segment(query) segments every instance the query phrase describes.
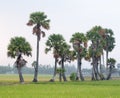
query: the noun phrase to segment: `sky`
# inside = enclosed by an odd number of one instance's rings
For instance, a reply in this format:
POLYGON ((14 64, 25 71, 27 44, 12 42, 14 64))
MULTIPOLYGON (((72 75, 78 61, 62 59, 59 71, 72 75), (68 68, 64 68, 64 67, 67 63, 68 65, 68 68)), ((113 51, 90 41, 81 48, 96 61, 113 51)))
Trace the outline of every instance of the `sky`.
MULTIPOLYGON (((16 60, 8 57, 7 56, 7 47, 12 37, 19 36, 25 37, 27 41, 31 44, 32 48, 32 57, 24 57, 28 62, 27 66, 30 67, 32 62, 37 59, 36 58, 36 36, 32 34, 32 27, 29 27, 25 24, 27 23, 29 19, 29 15, 34 12, 40 11, 45 13, 51 21, 50 24, 50 30, 46 31, 47 30, 43 30, 46 32, 46 37, 41 39, 40 44, 40 58, 39 60, 40 64, 45 65, 54 65, 54 60, 52 54, 52 52, 46 55, 44 51, 45 47, 45 43, 49 35, 54 34, 52 33, 58 34, 58 33, 63 35, 68 43, 72 35, 76 32, 81 32, 85 33, 90 30, 93 26, 99 25, 103 27, 104 28, 109 28, 113 30, 115 39, 116 41, 116 45, 110 56, 111 57, 115 58, 117 61, 117 63, 120 63, 120 50, 120 43, 119 45, 120 40, 119 35, 120 37, 120 0, 0 0, 0 50, 0 65, 6 65, 10 64, 11 67, 15 61, 16 60)), ((88 62, 83 61, 83 67, 86 68, 90 68, 90 66, 88 62)), ((76 62, 72 63, 76 65, 76 62)))

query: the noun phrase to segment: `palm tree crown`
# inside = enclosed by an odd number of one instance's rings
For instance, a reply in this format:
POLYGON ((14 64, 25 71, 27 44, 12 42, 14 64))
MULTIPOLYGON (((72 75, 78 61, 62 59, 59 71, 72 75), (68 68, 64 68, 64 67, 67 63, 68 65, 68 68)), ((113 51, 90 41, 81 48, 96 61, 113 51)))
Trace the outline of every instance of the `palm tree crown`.
POLYGON ((8 46, 8 49, 7 53, 8 57, 15 58, 15 57, 19 51, 20 52, 23 53, 25 55, 30 56, 31 54, 32 49, 30 45, 26 40, 25 38, 21 37, 14 37, 16 38, 11 38, 10 43, 8 46))
POLYGON ((30 19, 27 24, 28 26, 32 26, 35 25, 33 29, 33 34, 36 34, 39 38, 40 41, 41 33, 43 38, 45 36, 45 32, 43 31, 41 31, 41 27, 47 30, 50 28, 49 24, 50 20, 48 18, 47 20, 47 15, 44 14, 44 12, 35 12, 31 14, 30 15, 30 19))

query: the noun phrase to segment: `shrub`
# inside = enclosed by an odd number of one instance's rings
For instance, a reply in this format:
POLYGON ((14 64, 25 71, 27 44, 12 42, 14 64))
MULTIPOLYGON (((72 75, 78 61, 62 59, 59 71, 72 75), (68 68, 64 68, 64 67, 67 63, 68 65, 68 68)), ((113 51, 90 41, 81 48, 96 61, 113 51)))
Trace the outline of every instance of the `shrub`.
POLYGON ((76 73, 71 73, 70 75, 70 79, 71 81, 75 81, 76 79, 76 73))

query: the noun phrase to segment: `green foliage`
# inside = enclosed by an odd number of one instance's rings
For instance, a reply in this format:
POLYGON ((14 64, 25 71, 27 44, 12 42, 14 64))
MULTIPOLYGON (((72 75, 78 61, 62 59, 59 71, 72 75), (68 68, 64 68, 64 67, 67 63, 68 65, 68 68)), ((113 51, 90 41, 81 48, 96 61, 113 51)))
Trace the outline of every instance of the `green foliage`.
POLYGON ((77 40, 77 41, 82 42, 86 42, 87 40, 87 39, 83 33, 75 32, 77 33, 73 34, 71 39, 70 40, 71 44, 72 43, 77 40))
POLYGON ((56 71, 58 72, 56 73, 61 73, 65 72, 65 69, 59 68, 58 67, 56 71))
POLYGON ((30 14, 30 21, 28 21, 33 23, 31 24, 38 24, 42 26, 43 28, 48 29, 50 28, 49 24, 50 20, 48 18, 47 20, 47 15, 44 14, 44 12, 34 12, 30 14))
POLYGON ((7 53, 8 57, 16 58, 14 57, 16 56, 18 51, 24 54, 25 55, 30 56, 31 54, 32 49, 30 45, 26 40, 25 38, 21 37, 14 37, 13 39, 12 37, 8 46, 8 50, 7 53))
POLYGON ((71 73, 70 75, 70 79, 71 81, 75 81, 76 79, 76 73, 71 73))
POLYGON ((58 58, 59 52, 63 44, 64 42, 65 44, 65 41, 62 35, 58 34, 53 34, 49 36, 47 41, 46 42, 45 54, 46 53, 50 52, 48 51, 53 51, 54 58, 55 56, 56 58, 56 54, 58 58))
POLYGON ((116 62, 117 61, 113 58, 110 58, 106 61, 108 61, 108 65, 113 65, 114 66, 116 62))
POLYGON ((71 39, 70 40, 70 41, 73 45, 74 50, 79 53, 81 58, 85 57, 87 52, 87 38, 83 33, 75 32, 77 33, 73 34, 71 39))

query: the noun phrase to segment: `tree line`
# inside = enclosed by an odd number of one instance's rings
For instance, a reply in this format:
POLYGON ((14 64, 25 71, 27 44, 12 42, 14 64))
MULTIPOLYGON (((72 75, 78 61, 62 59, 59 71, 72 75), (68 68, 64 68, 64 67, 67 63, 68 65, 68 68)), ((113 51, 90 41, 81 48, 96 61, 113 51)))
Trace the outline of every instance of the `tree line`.
MULTIPOLYGON (((81 67, 82 65, 82 60, 84 59, 90 63, 92 67, 92 74, 91 79, 94 80, 109 80, 111 76, 113 68, 115 67, 116 60, 114 58, 110 58, 109 55, 109 53, 113 50, 115 46, 115 42, 114 33, 112 30, 113 29, 104 28, 100 26, 95 26, 89 30, 87 31, 89 32, 73 32, 73 34, 70 39, 70 43, 68 44, 62 34, 51 34, 45 44, 46 44, 45 52, 46 54, 50 51, 54 52, 53 53, 53 54, 55 65, 53 73, 53 76, 50 81, 55 81, 55 77, 58 72, 60 76, 60 80, 68 81, 67 80, 65 73, 65 62, 69 62, 69 63, 75 60, 77 60, 77 69, 76 80, 79 80, 84 81, 84 78, 81 67), (105 75, 102 73, 102 66, 105 66, 108 73, 109 74, 105 75), (58 68, 58 66, 59 65, 62 67, 58 68)), ((37 82, 38 80, 38 75, 39 55, 39 43, 41 39, 41 37, 45 37, 45 32, 41 29, 45 28, 43 29, 49 30, 50 26, 50 21, 44 13, 45 12, 35 12, 31 14, 30 13, 30 18, 27 24, 29 26, 33 26, 33 35, 34 33, 37 37, 37 44, 36 53, 37 53, 36 57, 36 61, 33 61, 33 65, 35 72, 34 70, 34 75, 33 82, 37 82)), ((8 53, 7 51, 8 56, 14 58, 17 56, 17 59, 14 65, 15 65, 17 69, 19 74, 20 82, 24 82, 24 80, 22 74, 21 69, 27 62, 26 60, 22 58, 22 54, 23 55, 31 56, 31 53, 32 49, 29 43, 22 37, 14 37, 16 38, 11 38, 10 43, 8 46, 8 53)))
MULTIPOLYGON (((38 71, 39 69, 38 74, 47 75, 52 75, 54 70, 54 66, 48 65, 41 65, 41 63, 38 67, 38 71)), ((18 74, 17 68, 15 67, 8 66, 4 66, 0 65, 0 74, 18 74)), ((65 67, 66 71, 65 72, 68 77, 71 73, 75 73, 76 72, 76 68, 75 65, 73 65, 71 66, 66 64, 65 67)), ((34 69, 35 68, 31 67, 24 66, 22 69, 22 73, 25 74, 34 74, 34 69)))

